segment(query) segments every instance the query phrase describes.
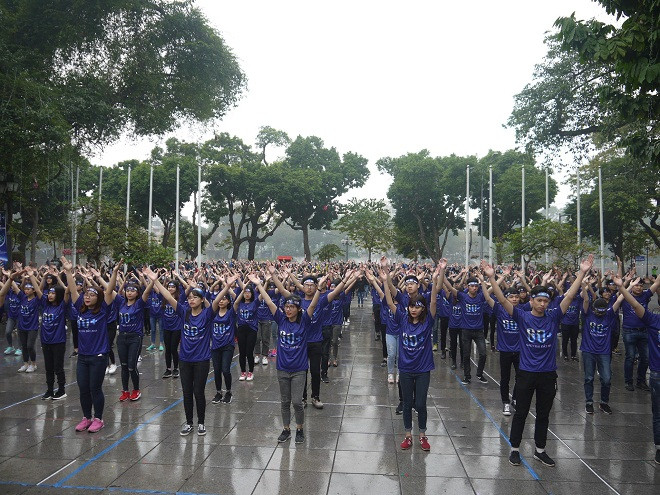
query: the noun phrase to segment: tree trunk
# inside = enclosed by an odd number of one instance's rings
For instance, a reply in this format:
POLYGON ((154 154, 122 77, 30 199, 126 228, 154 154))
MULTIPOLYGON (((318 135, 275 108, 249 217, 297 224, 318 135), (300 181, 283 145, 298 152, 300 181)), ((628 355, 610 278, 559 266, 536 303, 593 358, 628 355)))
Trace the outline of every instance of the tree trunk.
POLYGON ((232 252, 231 259, 238 259, 241 242, 237 240, 233 242, 233 248, 232 252))
POLYGON ((311 253, 309 245, 309 228, 307 223, 306 223, 301 226, 301 227, 303 235, 303 243, 305 259, 307 261, 311 261, 311 253))
POLYGON ((368 262, 371 262, 372 252, 372 248, 368 248, 368 262))
POLYGON ((38 234, 39 210, 37 204, 33 208, 32 222, 31 237, 30 258, 30 262, 35 264, 36 260, 36 248, 38 240, 38 234))

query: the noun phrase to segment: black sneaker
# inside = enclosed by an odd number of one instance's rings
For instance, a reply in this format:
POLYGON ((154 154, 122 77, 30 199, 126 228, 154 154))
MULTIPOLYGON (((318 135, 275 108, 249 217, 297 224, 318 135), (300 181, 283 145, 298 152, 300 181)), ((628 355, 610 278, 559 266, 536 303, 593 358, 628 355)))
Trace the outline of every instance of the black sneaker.
POLYGON ((190 434, 194 429, 194 428, 192 424, 185 424, 181 430, 180 433, 181 436, 186 436, 190 434))
POLYGON ((566 355, 563 356, 564 361, 569 361, 569 357, 566 355))
POLYGON ((65 393, 64 389, 58 389, 53 395, 51 398, 53 400, 60 400, 66 398, 67 396, 66 391, 65 393))
POLYGON ((72 358, 78 356, 78 352, 77 351, 73 351, 69 357, 72 358))
POLYGON ((488 383, 488 380, 482 375, 477 375, 477 378, 479 382, 484 383, 488 383))
POLYGON ((655 462, 658 464, 660 464, 660 449, 657 449, 656 451, 655 458, 655 462))
POLYGON ((45 400, 52 399, 53 395, 54 395, 52 390, 47 390, 40 399, 45 400))
POLYGON ((572 356, 571 359, 572 361, 579 362, 579 358, 576 356, 572 356))
POLYGON ((511 451, 509 458, 509 461, 511 465, 517 466, 521 465, 521 459, 519 451, 515 450, 517 451, 511 451))
POLYGON ((198 424, 198 428, 197 432, 198 436, 202 436, 206 435, 206 429, 204 424, 198 424))
POLYGON ((555 463, 553 459, 549 457, 549 456, 545 451, 541 452, 535 451, 535 452, 533 457, 537 460, 541 462, 545 465, 550 467, 554 467, 555 463))
POLYGON ((456 362, 454 361, 452 361, 451 368, 451 370, 456 370, 457 368, 456 362))
POLYGON ((607 403, 602 403, 602 401, 599 405, 599 409, 603 412, 611 415, 613 412, 611 408, 607 403))
POLYGON ((164 379, 171 378, 173 375, 172 370, 168 369, 167 369, 164 373, 162 377, 164 379))
POLYGON ((649 391, 651 390, 649 386, 644 382, 637 382, 637 388, 644 391, 649 391))
POLYGON ((587 414, 594 414, 594 408, 592 403, 587 403, 585 407, 585 410, 587 414))
POLYGON ((323 374, 321 376, 321 381, 324 383, 330 383, 330 381, 327 375, 323 374))
POLYGON ((224 398, 223 396, 222 402, 223 404, 227 404, 231 403, 232 399, 232 393, 231 391, 227 391, 225 394, 224 398))
POLYGON ((303 408, 306 408, 307 406, 307 399, 305 398, 304 397, 302 401, 303 405, 303 408))
POLYGON ((282 443, 290 439, 291 435, 291 433, 290 429, 283 429, 282 433, 279 435, 278 440, 279 443, 282 443))
POLYGON ((403 411, 403 402, 400 402, 395 410, 395 414, 397 415, 401 415, 403 411))
POLYGON ((626 383, 625 388, 628 391, 633 391, 635 390, 633 384, 631 383, 626 383))
POLYGON ((379 341, 381 340, 380 335, 381 334, 376 334, 375 337, 375 341, 379 341))
POLYGON ((384 358, 381 363, 380 366, 382 367, 386 367, 387 365, 387 360, 388 359, 384 358))
POLYGON ((223 396, 222 392, 217 392, 211 402, 214 404, 218 404, 219 403, 223 400, 223 396))
POLYGON ((446 354, 447 354, 445 349, 444 348, 441 352, 441 359, 446 359, 446 354))
POLYGON ((461 383, 466 385, 471 383, 471 379, 468 377, 464 377, 461 382, 461 383))
POLYGON ((175 368, 172 372, 172 378, 179 378, 180 374, 178 369, 175 368))
POLYGON ((298 444, 299 444, 303 443, 305 439, 305 435, 304 434, 303 429, 296 429, 295 439, 295 443, 298 444))

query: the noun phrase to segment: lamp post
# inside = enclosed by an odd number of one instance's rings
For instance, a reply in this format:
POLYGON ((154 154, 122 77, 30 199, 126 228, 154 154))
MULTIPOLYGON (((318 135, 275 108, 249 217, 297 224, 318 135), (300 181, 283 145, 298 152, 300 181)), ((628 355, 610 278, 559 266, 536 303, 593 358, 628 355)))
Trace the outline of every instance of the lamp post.
POLYGON ((341 240, 341 242, 345 247, 345 261, 348 261, 348 251, 350 243, 350 240, 347 238, 345 238, 341 240))

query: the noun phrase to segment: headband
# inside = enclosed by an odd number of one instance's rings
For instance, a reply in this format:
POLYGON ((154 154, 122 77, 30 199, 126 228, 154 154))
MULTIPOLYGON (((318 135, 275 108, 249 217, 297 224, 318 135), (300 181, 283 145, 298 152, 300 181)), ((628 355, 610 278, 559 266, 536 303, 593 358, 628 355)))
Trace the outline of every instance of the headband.
POLYGON ((302 306, 301 305, 301 301, 299 299, 293 298, 289 298, 285 300, 284 304, 287 305, 287 304, 294 305, 298 307, 302 306))
POLYGON ((90 287, 86 290, 89 292, 91 292, 97 295, 99 294, 98 290, 97 289, 93 287, 90 287))
POLYGON ((551 298, 548 292, 539 292, 532 297, 535 298, 540 297, 544 297, 550 299, 552 299, 551 298))

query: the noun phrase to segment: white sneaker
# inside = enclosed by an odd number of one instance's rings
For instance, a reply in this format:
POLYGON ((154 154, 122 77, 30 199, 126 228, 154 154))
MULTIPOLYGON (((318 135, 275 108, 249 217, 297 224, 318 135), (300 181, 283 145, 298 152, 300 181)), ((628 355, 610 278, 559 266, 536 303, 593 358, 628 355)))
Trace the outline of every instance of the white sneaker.
POLYGON ((261 361, 263 366, 267 366, 268 364, 268 358, 265 356, 263 356, 262 361, 261 361))
POLYGON ((260 358, 258 355, 254 357, 254 364, 259 364, 260 360, 260 358))
POLYGON ((28 368, 28 364, 26 363, 25 362, 18 370, 18 372, 26 372, 28 368))
POLYGON ((37 368, 36 364, 30 364, 25 371, 26 373, 30 373, 34 372, 37 368))
POLYGON ((399 383, 399 375, 397 372, 396 377, 396 383, 399 383))
POLYGON ((109 367, 106 367, 105 374, 106 375, 110 374, 109 373, 109 367))
POLYGON ((503 406, 503 415, 506 416, 511 416, 511 405, 508 403, 504 403, 503 406))
POLYGON ((117 365, 115 364, 110 364, 110 366, 108 368, 108 374, 113 375, 116 373, 117 369, 117 365))
POLYGON ((389 384, 394 384, 394 374, 388 374, 388 376, 387 380, 389 384))
POLYGON ((138 357, 138 362, 141 362, 142 361, 142 357, 140 354, 138 357))

